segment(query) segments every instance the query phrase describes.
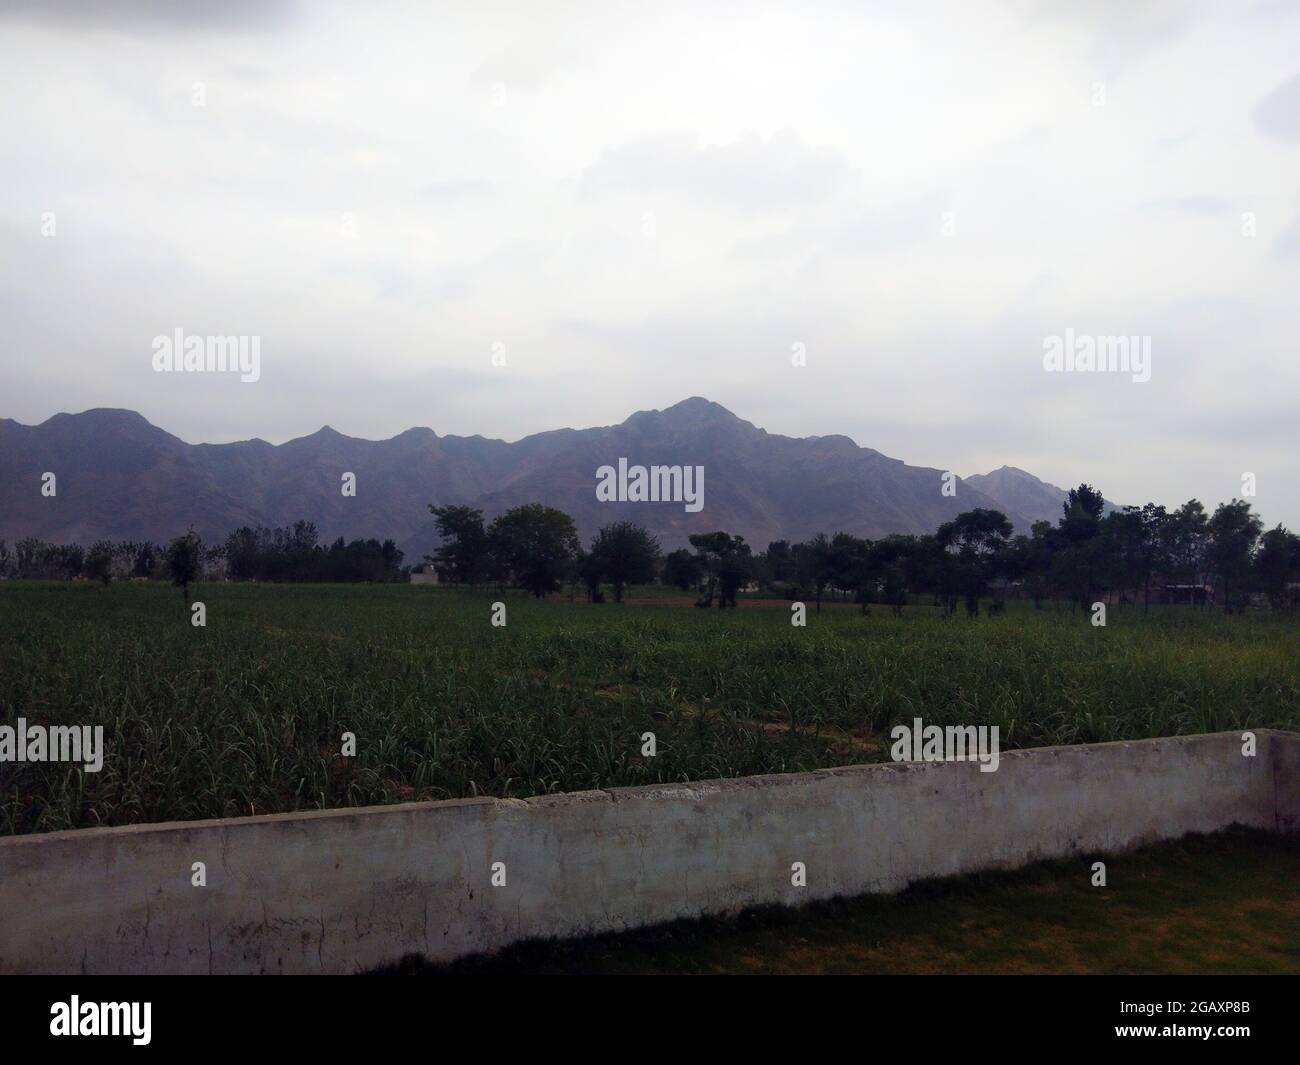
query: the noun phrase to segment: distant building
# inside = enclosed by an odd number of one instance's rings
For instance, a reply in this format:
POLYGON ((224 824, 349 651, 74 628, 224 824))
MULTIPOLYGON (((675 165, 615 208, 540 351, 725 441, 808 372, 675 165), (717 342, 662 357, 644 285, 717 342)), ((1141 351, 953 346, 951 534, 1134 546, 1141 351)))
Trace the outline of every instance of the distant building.
POLYGON ((411 569, 409 576, 410 584, 435 585, 439 583, 438 578, 433 566, 429 564, 423 564, 411 569))

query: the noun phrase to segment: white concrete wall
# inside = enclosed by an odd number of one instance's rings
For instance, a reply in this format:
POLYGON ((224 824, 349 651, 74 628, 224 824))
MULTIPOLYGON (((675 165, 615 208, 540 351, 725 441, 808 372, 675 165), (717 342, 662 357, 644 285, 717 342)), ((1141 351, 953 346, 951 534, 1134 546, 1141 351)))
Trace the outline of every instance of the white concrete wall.
POLYGON ((67 832, 0 839, 0 972, 347 972, 374 967, 415 951, 437 960, 501 947, 521 938, 617 929, 760 904, 900 889, 914 880, 1071 855, 1085 859, 1144 843, 1241 824, 1278 831, 1300 831, 1300 734, 1260 731, 1257 757, 1242 757, 1240 733, 1006 752, 997 773, 982 774, 975 763, 876 765, 801 774, 569 794, 523 801, 484 799, 67 832), (807 888, 791 887, 791 863, 807 866, 807 888), (191 865, 206 862, 207 887, 191 887, 191 865), (491 864, 506 863, 506 886, 490 886, 491 864))

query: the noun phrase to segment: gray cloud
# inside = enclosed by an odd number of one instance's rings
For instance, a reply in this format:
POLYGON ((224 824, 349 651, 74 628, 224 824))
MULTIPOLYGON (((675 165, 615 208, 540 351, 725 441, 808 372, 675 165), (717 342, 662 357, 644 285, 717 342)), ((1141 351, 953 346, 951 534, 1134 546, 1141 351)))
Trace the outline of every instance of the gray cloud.
POLYGON ((413 425, 510 439, 556 426, 604 423, 701 393, 775 433, 840 434, 909 462, 965 471, 1014 464, 1058 483, 1095 481, 1115 500, 1227 499, 1245 469, 1259 474, 1264 518, 1300 526, 1300 451, 1284 400, 1300 393, 1300 367, 1293 358, 1295 265, 1300 252, 1294 7, 938 0, 923 12, 899 0, 872 5, 758 3, 741 20, 712 6, 665 0, 653 18, 589 0, 542 6, 507 0, 433 7, 423 3, 47 4, 0 2, 0 99, 6 100, 0 151, 0 288, 6 416, 37 423, 59 410, 128 406, 187 440, 284 439, 330 424, 353 435, 385 438, 413 425), (262 337, 262 379, 254 386, 150 371, 151 337, 181 326, 188 332, 262 337), (1044 373, 1042 338, 1065 331, 1151 335, 1152 381, 1044 373), (1232 215, 1254 212, 1260 237, 1250 241, 1232 215), (1114 78, 1104 107, 1092 106, 1091 83, 1114 78), (805 346, 807 366, 791 366, 792 345, 805 346), (193 82, 206 85, 205 107, 191 103, 193 82))
POLYGON ((1285 257, 1292 257, 1300 255, 1300 218, 1297 218, 1293 223, 1280 232, 1274 241, 1273 248, 1276 254, 1285 257))
POLYGON ((1258 128, 1269 135, 1288 141, 1300 141, 1300 74, 1296 74, 1262 99, 1253 111, 1253 118, 1258 128))
POLYGON ((266 32, 282 29, 298 15, 298 0, 0 0, 0 19, 33 23, 66 30, 109 30, 126 33, 223 31, 241 33, 266 32))

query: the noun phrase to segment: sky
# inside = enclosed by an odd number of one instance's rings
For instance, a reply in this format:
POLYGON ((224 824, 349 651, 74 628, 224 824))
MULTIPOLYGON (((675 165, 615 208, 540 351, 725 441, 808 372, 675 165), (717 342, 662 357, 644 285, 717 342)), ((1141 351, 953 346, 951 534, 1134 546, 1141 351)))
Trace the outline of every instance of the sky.
POLYGON ((0 0, 0 415, 31 424, 63 411, 126 406, 188 442, 296 438, 327 424, 348 435, 383 439, 413 426, 513 440, 552 427, 602 425, 702 394, 769 431, 795 436, 839 433, 901 460, 969 475, 1010 463, 1065 487, 1087 479, 1120 503, 1230 500, 1254 474, 1253 504, 1268 523, 1300 528, 1300 3, 1273 0, 1074 2, 688 3, 403 3, 0 0), (257 337, 261 376, 154 371, 154 337, 184 334, 257 337), (1150 374, 1045 370, 1045 346, 1067 335, 1135 337, 1150 350, 1150 374))

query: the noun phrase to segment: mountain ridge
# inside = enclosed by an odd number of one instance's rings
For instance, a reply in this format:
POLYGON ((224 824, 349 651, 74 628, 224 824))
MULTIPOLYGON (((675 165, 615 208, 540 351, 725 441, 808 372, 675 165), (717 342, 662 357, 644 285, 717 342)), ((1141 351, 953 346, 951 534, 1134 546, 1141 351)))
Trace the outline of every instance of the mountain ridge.
POLYGON ((258 437, 221 444, 187 443, 127 408, 100 408, 54 415, 35 426, 0 418, 0 537, 85 542, 97 539, 166 540, 192 525, 209 542, 244 524, 283 525, 303 517, 316 523, 322 539, 365 536, 395 539, 412 561, 431 551, 438 539, 426 504, 465 503, 483 508, 488 518, 522 502, 543 502, 573 514, 584 542, 610 520, 635 520, 659 536, 666 549, 684 545, 690 533, 722 528, 743 536, 758 549, 775 539, 802 540, 823 531, 877 537, 894 532, 927 533, 959 512, 983 505, 1004 511, 1021 532, 1043 517, 1058 518, 1065 491, 1009 466, 958 481, 955 497, 941 494, 942 470, 907 464, 837 433, 802 438, 770 433, 706 398, 694 395, 662 410, 638 410, 616 425, 546 430, 512 442, 481 436, 441 436, 428 426, 412 427, 382 441, 349 436, 327 426, 275 445, 258 437), (624 458, 642 465, 704 466, 704 510, 688 513, 681 503, 599 502, 595 496, 596 470, 624 458), (41 475, 56 473, 56 496, 41 495, 41 475), (343 473, 356 474, 356 497, 341 495, 343 473))

